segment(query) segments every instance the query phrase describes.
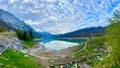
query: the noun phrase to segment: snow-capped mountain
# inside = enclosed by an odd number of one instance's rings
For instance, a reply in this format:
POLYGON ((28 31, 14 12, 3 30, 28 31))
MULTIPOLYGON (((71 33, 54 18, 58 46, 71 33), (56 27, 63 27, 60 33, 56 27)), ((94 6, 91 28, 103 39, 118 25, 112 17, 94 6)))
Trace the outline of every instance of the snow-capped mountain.
POLYGON ((17 30, 15 29, 20 28, 24 30, 28 30, 29 31, 31 29, 33 29, 23 21, 16 17, 12 14, 8 12, 1 9, 0 10, 0 22, 1 20, 0 25, 3 25, 8 27, 14 30, 17 30))

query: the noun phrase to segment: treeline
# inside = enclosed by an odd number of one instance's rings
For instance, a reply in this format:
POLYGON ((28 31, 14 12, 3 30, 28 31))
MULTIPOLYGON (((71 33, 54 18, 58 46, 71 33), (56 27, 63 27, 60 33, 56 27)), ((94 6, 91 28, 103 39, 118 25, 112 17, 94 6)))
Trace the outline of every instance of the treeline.
POLYGON ((16 33, 18 38, 21 40, 28 41, 33 40, 35 37, 33 34, 32 30, 28 31, 26 31, 21 29, 17 29, 16 33))

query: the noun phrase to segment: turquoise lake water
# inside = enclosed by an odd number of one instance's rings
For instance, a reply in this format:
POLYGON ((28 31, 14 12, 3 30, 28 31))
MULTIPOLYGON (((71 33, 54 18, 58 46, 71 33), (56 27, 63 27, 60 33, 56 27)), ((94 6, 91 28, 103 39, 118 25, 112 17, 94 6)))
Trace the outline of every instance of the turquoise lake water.
POLYGON ((53 40, 45 43, 41 40, 37 40, 37 42, 45 46, 45 48, 52 50, 57 50, 66 49, 66 48, 75 46, 85 42, 86 41, 88 40, 84 39, 62 39, 60 40, 53 40))

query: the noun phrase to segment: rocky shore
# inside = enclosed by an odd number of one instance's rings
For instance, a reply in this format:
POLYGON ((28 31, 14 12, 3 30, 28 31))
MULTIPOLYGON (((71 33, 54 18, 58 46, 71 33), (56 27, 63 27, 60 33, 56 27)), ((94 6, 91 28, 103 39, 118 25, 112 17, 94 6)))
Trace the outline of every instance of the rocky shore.
POLYGON ((39 44, 38 43, 35 47, 28 50, 28 54, 35 56, 37 59, 38 57, 38 61, 41 65, 42 63, 46 68, 50 68, 48 67, 52 64, 60 63, 63 64, 65 62, 69 62, 69 60, 73 58, 72 56, 68 57, 70 56, 66 56, 71 53, 75 50, 77 46, 70 47, 66 49, 58 50, 50 50, 45 48, 44 45, 39 44))
POLYGON ((8 48, 12 48, 18 50, 22 49, 22 41, 21 41, 17 38, 12 36, 0 35, 0 52, 2 52, 6 49, 8 48))
POLYGON ((29 48, 29 53, 32 54, 33 54, 44 57, 49 57, 49 58, 54 56, 55 57, 60 57, 68 54, 75 50, 77 46, 69 47, 67 49, 57 50, 50 50, 45 48, 44 45, 40 44, 36 44, 36 46, 30 49, 29 48))

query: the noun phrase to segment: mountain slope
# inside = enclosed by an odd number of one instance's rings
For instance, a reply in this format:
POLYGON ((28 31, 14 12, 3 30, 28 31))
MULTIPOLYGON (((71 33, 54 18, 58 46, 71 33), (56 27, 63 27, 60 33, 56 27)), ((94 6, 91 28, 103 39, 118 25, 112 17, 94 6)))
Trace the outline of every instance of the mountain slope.
POLYGON ((17 28, 20 28, 24 30, 31 30, 32 28, 23 21, 16 17, 12 14, 8 12, 1 9, 0 10, 0 25, 5 26, 12 29, 13 30, 17 30, 17 28))
POLYGON ((28 31, 32 30, 33 34, 37 37, 41 38, 41 36, 44 40, 45 39, 49 38, 49 40, 52 36, 53 35, 45 32, 37 32, 30 26, 23 21, 16 17, 12 14, 8 12, 1 9, 0 10, 0 26, 4 26, 8 28, 9 29, 11 29, 15 31, 19 28, 23 30, 28 31))
POLYGON ((56 37, 90 37, 92 33, 93 36, 97 34, 100 34, 101 35, 105 33, 105 27, 90 27, 92 28, 87 28, 78 30, 73 32, 68 33, 59 35, 56 37))

